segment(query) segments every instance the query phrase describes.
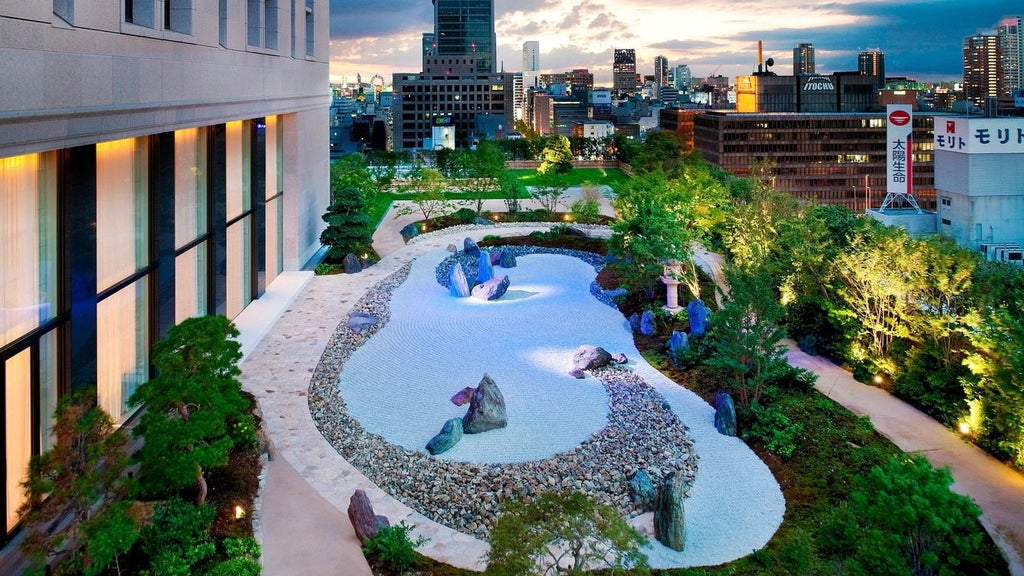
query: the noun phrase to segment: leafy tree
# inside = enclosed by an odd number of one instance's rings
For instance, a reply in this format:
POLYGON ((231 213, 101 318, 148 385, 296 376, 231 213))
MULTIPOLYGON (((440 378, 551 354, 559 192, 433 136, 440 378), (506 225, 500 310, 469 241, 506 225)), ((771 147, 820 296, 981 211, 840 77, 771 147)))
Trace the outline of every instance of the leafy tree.
POLYGON ((337 163, 332 165, 331 193, 332 201, 322 218, 328 225, 321 235, 321 243, 330 247, 324 259, 330 263, 340 263, 348 253, 371 251, 373 227, 369 221, 367 213, 364 192, 355 186, 358 179, 343 171, 343 165, 337 163))
POLYGON ((573 157, 571 147, 569 141, 565 136, 555 135, 549 139, 542 151, 542 162, 538 169, 538 174, 545 174, 552 172, 559 174, 563 174, 569 172, 573 167, 573 157))
POLYGON ((824 520, 815 535, 815 544, 818 552, 832 563, 835 576, 842 576, 844 565, 857 553, 859 530, 856 517, 850 509, 849 505, 845 502, 832 510, 824 520))
POLYGON ((532 501, 510 501, 505 503, 491 534, 491 546, 486 574, 490 576, 515 576, 558 573, 581 574, 587 570, 600 567, 608 569, 610 574, 648 574, 646 558, 640 550, 647 540, 623 520, 616 510, 609 506, 597 503, 580 493, 561 495, 543 493, 532 501))
POLYGON ((395 218, 410 214, 418 210, 426 220, 452 212, 457 204, 445 195, 449 183, 438 171, 427 167, 417 171, 406 185, 407 189, 413 192, 414 196, 411 200, 412 206, 407 205, 395 210, 395 218))
POLYGON ((466 164, 462 171, 463 185, 464 190, 475 204, 475 212, 478 216, 483 210, 483 205, 486 194, 495 189, 505 171, 505 156, 503 151, 495 142, 488 140, 483 140, 477 146, 476 150, 467 151, 466 164))
POLYGON ((786 371, 788 366, 784 358, 785 347, 780 344, 786 333, 780 324, 784 312, 768 276, 763 273, 749 274, 733 270, 726 272, 732 298, 715 315, 710 332, 713 355, 704 363, 725 371, 733 387, 738 391, 740 404, 746 408, 760 399, 766 383, 786 371))
POLYGON ((635 161, 641 150, 641 145, 637 141, 623 133, 617 133, 613 135, 612 139, 616 157, 620 161, 629 164, 635 161))
POLYGON ((194 485, 197 489, 196 502, 202 505, 207 495, 205 470, 226 465, 233 446, 255 443, 255 428, 252 416, 247 412, 249 404, 241 392, 238 363, 241 358, 240 345, 235 339, 239 332, 230 321, 220 315, 189 318, 170 330, 167 337, 153 346, 153 362, 158 376, 138 387, 130 399, 131 405, 147 407, 133 433, 145 440, 135 457, 141 466, 141 484, 147 491, 158 494, 172 492, 194 485))
POLYGON ((530 192, 532 198, 538 201, 544 209, 553 212, 557 211, 560 200, 568 188, 567 181, 563 174, 555 171, 542 172, 538 171, 534 186, 530 192))
POLYGON ((65 556, 54 569, 54 574, 71 574, 81 570, 87 574, 98 574, 117 561, 119 555, 130 549, 137 536, 138 520, 123 500, 129 488, 129 481, 125 473, 127 436, 117 429, 111 417, 98 405, 93 391, 83 391, 60 398, 56 409, 52 448, 30 460, 27 478, 23 484, 28 500, 19 508, 26 534, 21 547, 31 565, 29 574, 43 574, 50 559, 61 554, 65 556))
POLYGON ((580 194, 580 198, 573 203, 571 209, 575 221, 584 224, 595 224, 599 221, 600 213, 600 202, 601 194, 599 188, 591 182, 585 182, 581 188, 580 194))
POLYGON ((672 132, 661 130, 656 130, 648 133, 633 164, 634 169, 645 172, 660 171, 667 173, 672 173, 679 167, 683 160, 682 156, 684 147, 682 140, 672 132))
POLYGON ((526 188, 518 176, 510 172, 505 172, 498 178, 498 186, 507 209, 511 213, 519 212, 520 206, 519 199, 526 195, 526 188))
POLYGON ((971 499, 951 491, 952 478, 947 469, 934 469, 922 455, 915 455, 904 458, 891 458, 880 466, 874 467, 851 497, 851 509, 854 516, 860 519, 863 531, 856 561, 858 572, 869 574, 895 574, 908 573, 918 576, 947 575, 975 573, 970 567, 977 557, 983 541, 983 535, 978 520, 980 510, 971 499))

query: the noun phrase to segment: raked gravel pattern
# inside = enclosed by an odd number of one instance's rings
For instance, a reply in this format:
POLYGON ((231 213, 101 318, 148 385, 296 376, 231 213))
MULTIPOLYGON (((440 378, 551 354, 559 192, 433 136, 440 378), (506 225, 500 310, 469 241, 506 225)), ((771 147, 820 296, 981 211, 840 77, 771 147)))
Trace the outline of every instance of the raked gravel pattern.
MULTIPOLYGON (((410 273, 408 265, 368 292, 355 309, 380 316, 381 322, 371 333, 355 334, 341 322, 315 371, 310 390, 310 410, 319 429, 338 452, 384 489, 428 517, 469 534, 483 538, 493 521, 495 503, 510 496, 561 489, 583 490, 619 508, 641 531, 651 535, 651 513, 640 514, 628 500, 625 484, 633 469, 644 468, 660 476, 676 465, 694 479, 686 505, 685 550, 676 553, 652 540, 646 551, 652 568, 668 568, 719 564, 739 558, 764 546, 781 523, 786 504, 771 472, 741 440, 717 434, 713 426, 713 409, 691 392, 675 384, 640 358, 621 319, 622 333, 611 339, 611 346, 596 342, 612 352, 625 351, 630 358, 628 369, 603 370, 581 382, 601 381, 607 403, 606 424, 574 447, 536 460, 484 463, 430 457, 420 449, 404 448, 365 430, 358 420, 350 416, 337 382, 346 361, 378 331, 390 323, 389 299, 410 273), (593 466, 595 454, 606 460, 604 469, 593 466), (624 414, 632 415, 627 424, 620 421, 624 414)), ((434 253, 425 257, 434 264, 446 255, 434 253)), ((465 231, 479 237, 479 231, 469 227, 465 231)), ((412 239, 411 245, 432 235, 412 239)))

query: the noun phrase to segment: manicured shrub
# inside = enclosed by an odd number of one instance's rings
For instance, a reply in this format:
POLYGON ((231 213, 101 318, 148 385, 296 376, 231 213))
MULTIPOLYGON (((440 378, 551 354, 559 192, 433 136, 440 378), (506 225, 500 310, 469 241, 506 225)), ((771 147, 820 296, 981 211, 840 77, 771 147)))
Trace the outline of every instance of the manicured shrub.
POLYGON ((776 405, 764 406, 757 402, 753 402, 748 409, 740 409, 740 416, 741 437, 746 440, 759 442, 771 453, 787 458, 791 458, 796 450, 799 437, 803 430, 803 425, 792 421, 776 405))
POLYGON ((198 572, 198 567, 201 563, 214 556, 217 547, 211 538, 210 531, 216 511, 209 506, 197 506, 178 498, 174 498, 158 505, 149 523, 143 528, 141 536, 141 548, 150 560, 152 576, 188 576, 198 572))
POLYGON ((429 541, 422 536, 415 539, 410 539, 409 535, 413 528, 402 521, 395 525, 381 528, 376 535, 368 540, 363 547, 363 551, 366 556, 378 559, 395 572, 400 574, 408 572, 414 568, 419 557, 414 549, 429 541))

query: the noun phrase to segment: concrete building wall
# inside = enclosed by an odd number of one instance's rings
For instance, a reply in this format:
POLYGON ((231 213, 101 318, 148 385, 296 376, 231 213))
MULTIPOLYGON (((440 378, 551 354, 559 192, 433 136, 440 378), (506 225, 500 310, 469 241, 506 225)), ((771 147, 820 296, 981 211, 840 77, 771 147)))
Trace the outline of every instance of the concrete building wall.
POLYGON ((1015 242, 1024 245, 1024 154, 963 154, 940 150, 936 154, 936 189, 939 232, 954 239, 959 244, 977 249, 982 243, 1015 242))

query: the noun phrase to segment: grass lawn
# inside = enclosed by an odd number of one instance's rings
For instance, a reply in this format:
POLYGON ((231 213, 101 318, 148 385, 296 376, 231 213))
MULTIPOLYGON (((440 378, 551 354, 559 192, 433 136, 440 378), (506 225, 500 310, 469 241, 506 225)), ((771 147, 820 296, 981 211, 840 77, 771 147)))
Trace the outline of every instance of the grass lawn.
MULTIPOLYGON (((630 178, 618 168, 575 168, 565 175, 570 186, 577 186, 587 182, 599 185, 607 185, 615 189, 630 178)), ((537 174, 536 170, 510 170, 509 172, 517 176, 527 186, 533 186, 537 174)))

